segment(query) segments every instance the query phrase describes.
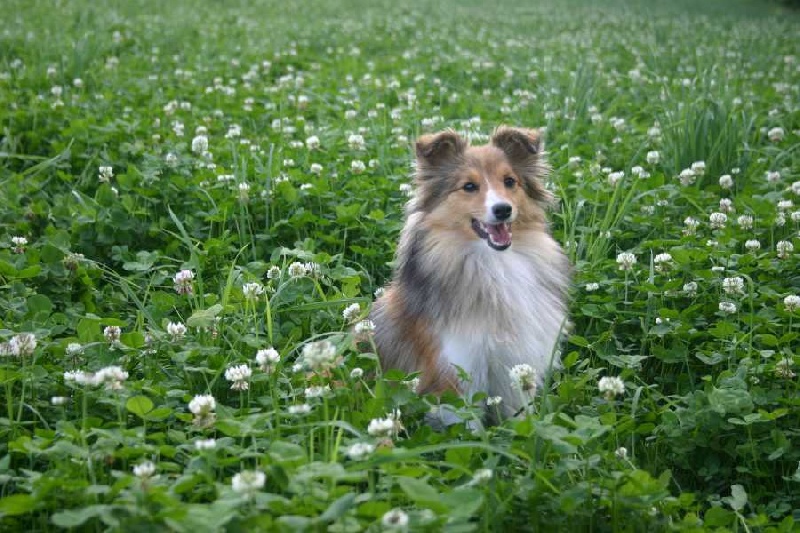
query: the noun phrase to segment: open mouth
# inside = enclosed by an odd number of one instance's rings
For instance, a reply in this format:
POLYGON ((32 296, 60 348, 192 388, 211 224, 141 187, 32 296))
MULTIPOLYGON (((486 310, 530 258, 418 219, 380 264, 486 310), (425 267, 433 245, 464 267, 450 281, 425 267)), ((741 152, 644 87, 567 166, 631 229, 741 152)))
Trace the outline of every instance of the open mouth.
POLYGON ((512 234, 509 223, 487 224, 473 218, 472 221, 472 228, 479 237, 486 240, 488 245, 495 250, 502 251, 506 249, 511 245, 512 239, 512 234))

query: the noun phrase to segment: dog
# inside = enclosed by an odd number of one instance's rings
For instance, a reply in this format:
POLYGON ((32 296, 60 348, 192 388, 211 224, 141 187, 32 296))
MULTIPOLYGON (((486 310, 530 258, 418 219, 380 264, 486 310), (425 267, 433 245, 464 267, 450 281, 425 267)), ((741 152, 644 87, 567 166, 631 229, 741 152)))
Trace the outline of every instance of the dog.
MULTIPOLYGON (((554 200, 542 182, 549 170, 540 130, 499 126, 486 145, 473 146, 452 129, 423 136, 416 142, 415 193, 406 206, 405 221, 396 253, 393 278, 369 314, 375 326, 374 340, 383 370, 394 369, 419 374, 419 394, 441 394, 450 389, 469 400, 476 391, 501 397, 500 415, 507 418, 517 413, 528 403, 508 373, 515 365, 528 364, 536 371, 536 385, 552 367, 558 367, 557 346, 567 319, 567 295, 572 269, 561 248, 549 233, 545 210, 554 200)), ((447 425, 461 420, 453 414, 442 422, 447 425)))

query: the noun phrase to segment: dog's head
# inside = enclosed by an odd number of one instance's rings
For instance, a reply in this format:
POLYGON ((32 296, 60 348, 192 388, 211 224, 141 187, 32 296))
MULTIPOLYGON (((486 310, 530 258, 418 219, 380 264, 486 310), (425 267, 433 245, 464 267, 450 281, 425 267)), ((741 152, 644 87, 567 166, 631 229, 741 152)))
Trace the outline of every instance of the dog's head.
POLYGON ((548 169, 544 154, 541 133, 536 130, 506 127, 499 127, 493 134, 488 144, 481 146, 470 146, 468 142, 452 130, 422 136, 416 143, 417 168, 415 177, 417 192, 411 210, 425 213, 426 226, 433 230, 444 230, 469 240, 483 239, 494 250, 501 251, 511 247, 513 232, 541 228, 544 221, 544 206, 552 200, 541 181, 548 169))

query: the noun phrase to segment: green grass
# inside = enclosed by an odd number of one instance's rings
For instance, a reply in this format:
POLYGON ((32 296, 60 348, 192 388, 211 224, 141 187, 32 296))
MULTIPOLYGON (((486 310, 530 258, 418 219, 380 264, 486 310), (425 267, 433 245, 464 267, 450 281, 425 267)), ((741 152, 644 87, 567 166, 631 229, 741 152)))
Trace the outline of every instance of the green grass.
POLYGON ((655 3, 642 1, 432 2, 57 2, 10 0, 0 40, 0 489, 0 529, 15 531, 379 531, 393 528, 420 531, 796 531, 800 522, 800 390, 798 383, 800 310, 790 308, 800 289, 800 149, 798 15, 774 3, 753 0, 655 3), (410 376, 381 372, 374 354, 354 352, 349 332, 388 277, 405 201, 414 137, 446 127, 485 136, 497 125, 544 126, 553 170, 548 184, 559 200, 551 215, 553 231, 575 265, 571 336, 562 347, 563 367, 533 401, 530 414, 475 434, 462 424, 437 432, 425 424, 425 413, 441 402, 473 418, 483 399, 420 397, 410 390, 410 376), (251 367, 247 390, 232 389, 225 370, 242 364, 251 367), (598 389, 604 375, 622 378, 626 392, 611 398, 598 389), (726 197, 733 202, 724 228, 712 228, 709 217, 726 197), (189 411, 196 395, 214 396, 213 414, 189 411), (261 471, 264 483, 244 491, 243 471, 261 471), (199 128, 205 128, 210 155, 192 150, 199 128), (620 252, 632 252, 638 260, 629 272, 617 268, 620 252), (174 276, 192 270, 191 291, 177 291, 174 276), (325 345, 335 349, 334 359, 306 366, 325 345), (256 362, 256 353, 272 346, 280 361, 256 362), (101 385, 75 372, 108 369, 101 385), (678 179, 682 171, 703 160, 706 173, 678 179), (264 293, 248 299, 244 286, 259 283, 264 293), (122 329, 117 341, 103 333, 111 325, 122 329), (351 134, 363 135, 364 148, 350 146, 351 134), (106 165, 114 169, 107 183, 98 177, 106 165), (733 177, 730 190, 718 184, 723 174, 733 177))

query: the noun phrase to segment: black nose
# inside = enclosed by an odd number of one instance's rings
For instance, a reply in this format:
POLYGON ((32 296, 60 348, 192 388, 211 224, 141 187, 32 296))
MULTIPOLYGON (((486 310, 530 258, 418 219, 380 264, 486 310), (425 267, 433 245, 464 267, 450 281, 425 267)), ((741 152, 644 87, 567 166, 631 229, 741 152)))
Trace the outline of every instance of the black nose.
POLYGON ((495 204, 492 208, 492 211, 496 219, 500 221, 507 220, 511 216, 512 212, 512 206, 506 203, 495 204))

